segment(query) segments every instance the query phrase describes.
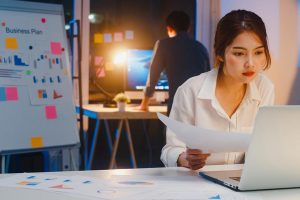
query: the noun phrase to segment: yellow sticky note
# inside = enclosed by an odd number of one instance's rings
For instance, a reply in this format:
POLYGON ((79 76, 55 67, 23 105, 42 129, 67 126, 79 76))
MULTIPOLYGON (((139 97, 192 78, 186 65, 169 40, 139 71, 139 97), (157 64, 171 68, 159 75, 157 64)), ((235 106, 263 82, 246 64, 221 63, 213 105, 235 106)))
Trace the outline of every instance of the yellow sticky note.
POLYGON ((42 137, 32 137, 31 140, 31 144, 32 148, 38 148, 43 147, 43 141, 42 137))
POLYGON ((5 38, 5 43, 6 49, 18 49, 18 43, 17 38, 5 38))
POLYGON ((103 34, 97 33, 95 34, 94 35, 94 43, 103 43, 103 34))

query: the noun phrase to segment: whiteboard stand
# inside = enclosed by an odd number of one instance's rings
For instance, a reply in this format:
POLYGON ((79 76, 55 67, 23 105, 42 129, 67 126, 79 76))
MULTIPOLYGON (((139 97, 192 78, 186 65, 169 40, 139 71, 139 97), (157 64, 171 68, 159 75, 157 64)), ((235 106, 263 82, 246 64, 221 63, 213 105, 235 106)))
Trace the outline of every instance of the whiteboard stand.
POLYGON ((84 135, 85 135, 83 127, 83 108, 82 81, 82 75, 81 58, 82 54, 81 43, 80 22, 80 20, 76 19, 78 20, 73 20, 69 22, 70 28, 68 34, 70 41, 72 55, 73 59, 75 56, 75 52, 77 52, 77 55, 78 59, 76 64, 74 63, 73 61, 71 64, 72 82, 74 87, 74 81, 77 81, 78 85, 78 90, 79 110, 79 119, 78 117, 79 125, 79 130, 80 140, 82 144, 81 147, 80 151, 82 159, 81 160, 81 168, 85 169, 85 161, 86 159, 84 151, 84 146, 83 144, 85 140, 84 135), (77 47, 77 50, 75 51, 74 47, 77 47), (77 64, 77 69, 75 69, 75 65, 77 64), (75 40, 77 45, 74 44, 75 40))

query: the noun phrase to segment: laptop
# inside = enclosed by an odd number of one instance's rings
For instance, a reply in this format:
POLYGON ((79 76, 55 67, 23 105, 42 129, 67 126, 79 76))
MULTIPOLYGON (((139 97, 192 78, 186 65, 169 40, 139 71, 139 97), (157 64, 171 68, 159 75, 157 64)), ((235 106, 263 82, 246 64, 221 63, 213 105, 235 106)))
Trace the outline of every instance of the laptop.
POLYGON ((237 191, 261 190, 270 189, 274 189, 293 188, 300 187, 300 106, 267 106, 259 109, 255 122, 252 139, 247 152, 243 169, 234 171, 223 171, 201 172, 199 174, 206 179, 207 179, 237 191))

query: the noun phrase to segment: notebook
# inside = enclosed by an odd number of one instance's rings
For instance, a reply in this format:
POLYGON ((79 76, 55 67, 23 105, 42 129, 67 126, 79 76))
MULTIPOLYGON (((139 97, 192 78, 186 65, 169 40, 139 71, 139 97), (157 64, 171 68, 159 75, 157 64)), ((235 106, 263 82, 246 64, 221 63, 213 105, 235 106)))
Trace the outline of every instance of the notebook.
POLYGON ((300 187, 300 106, 267 106, 259 109, 255 122, 253 132, 253 136, 246 154, 245 163, 242 170, 232 171, 224 171, 202 172, 198 173, 204 178, 238 191, 259 190, 269 189, 292 188, 300 187))

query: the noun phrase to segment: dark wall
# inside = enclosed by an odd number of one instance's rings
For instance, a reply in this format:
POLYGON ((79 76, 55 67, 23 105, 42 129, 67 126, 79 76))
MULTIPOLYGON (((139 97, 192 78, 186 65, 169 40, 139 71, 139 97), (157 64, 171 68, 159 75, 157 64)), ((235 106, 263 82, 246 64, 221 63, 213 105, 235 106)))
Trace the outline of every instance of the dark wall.
POLYGON ((194 38, 195 11, 195 0, 132 0, 91 0, 91 13, 96 13, 96 23, 90 25, 90 41, 91 47, 90 51, 91 55, 90 74, 90 93, 101 93, 101 90, 93 85, 94 80, 107 92, 114 94, 123 90, 123 84, 124 82, 121 70, 107 71, 105 77, 98 78, 96 72, 99 66, 94 66, 93 60, 95 55, 100 55, 104 57, 104 63, 109 62, 114 51, 119 48, 122 47, 137 49, 153 49, 155 42, 159 39, 167 37, 165 23, 165 19, 172 10, 183 10, 189 14, 191 19, 191 25, 190 36, 194 38), (120 43, 94 44, 94 33, 106 33, 123 32, 126 30, 134 30, 134 40, 126 41, 120 43))

